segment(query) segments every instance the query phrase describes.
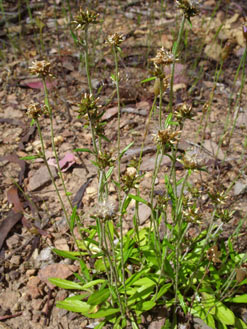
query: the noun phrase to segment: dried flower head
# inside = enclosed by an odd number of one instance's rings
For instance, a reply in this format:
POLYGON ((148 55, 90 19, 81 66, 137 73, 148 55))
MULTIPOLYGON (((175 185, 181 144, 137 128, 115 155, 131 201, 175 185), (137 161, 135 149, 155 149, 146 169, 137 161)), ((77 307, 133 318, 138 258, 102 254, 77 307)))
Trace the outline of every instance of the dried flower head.
POLYGON ((192 155, 185 153, 187 154, 183 155, 182 159, 178 159, 179 162, 182 163, 185 169, 198 170, 202 170, 204 165, 205 165, 204 159, 203 159, 196 155, 197 154, 192 155))
POLYGON ((115 218, 116 214, 116 205, 113 201, 105 200, 98 203, 95 208, 95 212, 94 212, 93 216, 103 220, 104 221, 111 220, 115 218))
POLYGON ((161 65, 168 65, 173 64, 174 61, 178 61, 179 60, 175 58, 172 52, 169 52, 162 47, 162 48, 158 50, 156 56, 150 60, 154 62, 155 67, 159 67, 161 65))
POLYGON ((52 76, 51 71, 50 73, 51 67, 51 63, 45 60, 40 60, 42 61, 34 61, 32 62, 32 66, 29 67, 30 72, 34 75, 38 75, 38 76, 43 78, 45 77, 52 76))
POLYGON ((167 145, 171 145, 175 144, 179 141, 181 133, 181 131, 175 131, 170 128, 172 127, 169 127, 163 130, 159 130, 157 134, 154 135, 154 141, 163 145, 163 146, 167 145))
POLYGON ((218 246, 216 245, 212 246, 209 250, 208 248, 207 254, 207 258, 214 263, 221 263, 222 261, 220 259, 221 253, 222 255, 221 251, 218 250, 218 246))
POLYGON ((175 116, 178 122, 181 122, 185 120, 186 119, 192 119, 193 115, 192 108, 193 107, 185 103, 183 103, 178 105, 175 111, 175 116))
POLYGON ((113 165, 115 161, 112 156, 112 152, 110 151, 99 151, 97 155, 97 165, 98 165, 100 169, 105 169, 105 168, 113 166, 113 165))
POLYGON ((124 35, 122 34, 116 33, 107 37, 107 43, 112 46, 117 47, 121 46, 120 45, 124 40, 124 35))
POLYGON ((190 22, 190 18, 198 13, 198 1, 194 0, 177 0, 176 2, 178 7, 183 10, 185 16, 190 22))
POLYGON ((189 203, 186 208, 187 209, 182 210, 183 216, 186 222, 195 223, 201 223, 202 219, 201 214, 200 216, 199 208, 194 204, 190 205, 190 207, 189 208, 189 203))
POLYGON ((31 103, 28 107, 27 112, 28 117, 29 117, 35 120, 42 115, 43 111, 44 112, 39 103, 33 103, 35 102, 31 103))
POLYGON ((81 7, 80 10, 79 15, 75 16, 74 21, 71 23, 75 25, 75 30, 81 29, 85 29, 89 24, 96 24, 99 22, 98 17, 99 19, 99 14, 94 11, 90 10, 83 10, 81 7))

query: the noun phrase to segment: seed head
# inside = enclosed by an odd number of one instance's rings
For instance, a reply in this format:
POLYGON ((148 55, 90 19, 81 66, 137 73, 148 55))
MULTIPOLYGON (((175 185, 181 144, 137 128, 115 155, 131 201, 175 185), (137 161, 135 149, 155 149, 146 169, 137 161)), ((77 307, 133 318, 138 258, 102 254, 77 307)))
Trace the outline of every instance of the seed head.
POLYGON ((80 29, 85 30, 88 25, 91 24, 96 24, 99 22, 98 17, 99 19, 99 14, 94 11, 88 10, 84 11, 81 7, 80 10, 79 15, 75 16, 74 21, 71 23, 75 25, 75 30, 76 30, 80 29))
POLYGON ((119 47, 120 45, 124 40, 124 36, 123 34, 115 33, 115 34, 108 36, 107 41, 108 44, 115 47, 119 47))
POLYGON ((35 120, 39 118, 38 117, 42 115, 43 111, 40 105, 41 104, 35 103, 34 102, 32 103, 28 106, 27 113, 28 117, 29 117, 35 120))
POLYGON ((186 18, 190 21, 190 18, 198 13, 198 1, 194 0, 178 0, 176 1, 178 8, 182 9, 186 18))
POLYGON ((178 61, 174 56, 172 52, 169 52, 162 47, 162 48, 158 50, 156 55, 155 57, 151 59, 154 63, 155 66, 158 67, 161 65, 168 65, 173 64, 174 61, 178 61))
POLYGON ((163 130, 159 130, 157 134, 154 135, 154 141, 163 145, 171 144, 175 144, 179 141, 181 133, 181 131, 174 131, 170 128, 172 127, 169 127, 163 130))
POLYGON ((185 120, 186 119, 192 119, 193 116, 192 107, 185 103, 183 103, 178 105, 175 111, 175 116, 179 123, 185 120))
POLYGON ((104 221, 110 220, 115 218, 116 214, 116 204, 112 202, 114 201, 105 200, 101 202, 100 202, 97 204, 94 216, 95 216, 103 220, 104 221))
POLYGON ((48 76, 52 76, 52 75, 50 71, 51 67, 51 63, 45 60, 40 60, 42 61, 34 61, 32 62, 32 66, 29 67, 30 72, 34 75, 38 75, 38 76, 43 78, 48 76))

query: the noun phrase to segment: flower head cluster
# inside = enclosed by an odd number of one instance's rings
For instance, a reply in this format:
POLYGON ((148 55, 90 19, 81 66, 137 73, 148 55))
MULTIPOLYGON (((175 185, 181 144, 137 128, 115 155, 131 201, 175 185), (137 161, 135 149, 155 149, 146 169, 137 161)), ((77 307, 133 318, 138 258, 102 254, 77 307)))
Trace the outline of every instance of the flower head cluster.
POLYGON ((182 159, 178 159, 179 162, 182 163, 185 169, 198 170, 202 170, 203 165, 205 164, 203 159, 199 158, 196 154, 192 155, 188 154, 184 154, 186 155, 183 155, 182 159))
POLYGON ((169 52, 162 47, 162 48, 158 50, 156 55, 155 57, 151 59, 154 63, 155 67, 159 67, 160 65, 164 65, 164 66, 168 65, 173 64, 174 61, 177 61, 174 56, 173 53, 169 52))
POLYGON ((112 46, 117 47, 121 46, 120 45, 124 40, 124 36, 123 34, 115 33, 115 34, 108 36, 107 41, 107 43, 111 45, 112 46))
POLYGON ((116 214, 116 203, 115 205, 112 201, 106 200, 103 201, 98 203, 96 206, 94 214, 94 217, 96 217, 104 221, 111 220, 115 218, 116 214))
POLYGON ((94 118, 97 113, 99 106, 98 104, 99 98, 93 98, 95 97, 91 94, 89 94, 85 93, 82 98, 80 103, 78 104, 79 108, 79 110, 77 111, 79 114, 79 118, 81 117, 89 114, 90 116, 90 118, 94 118))
POLYGON ((74 21, 72 21, 72 24, 74 24, 76 30, 80 29, 84 30, 89 24, 96 24, 100 21, 98 20, 99 14, 94 11, 88 10, 84 11, 81 7, 80 10, 79 15, 75 16, 74 21))
POLYGON ((45 60, 37 61, 37 60, 32 62, 32 66, 29 67, 30 72, 34 75, 38 75, 38 76, 43 78, 45 77, 52 76, 51 71, 51 63, 45 60))
POLYGON ((190 22, 190 18, 198 13, 198 2, 195 0, 177 0, 176 2, 178 7, 183 10, 185 16, 190 22))
POLYGON ((105 169, 105 168, 113 166, 113 165, 115 161, 112 156, 112 152, 108 151, 99 151, 97 155, 97 165, 98 165, 100 169, 105 169))
POLYGON ((124 191, 128 191, 132 188, 137 188, 140 181, 140 176, 138 176, 137 171, 135 167, 128 167, 125 173, 121 178, 121 180, 123 184, 123 189, 124 191))
POLYGON ((222 254, 220 250, 218 250, 218 246, 216 245, 212 246, 212 247, 208 249, 207 253, 207 257, 210 262, 211 260, 214 264, 217 263, 221 263, 220 257, 222 254))
POLYGON ((185 103, 183 103, 178 105, 175 111, 175 116, 178 122, 182 122, 186 119, 192 119, 193 116, 192 107, 185 103))
POLYGON ((39 103, 33 103, 35 102, 31 103, 28 107, 27 112, 28 117, 33 118, 31 119, 37 120, 44 112, 39 103))
POLYGON ((161 130, 158 131, 158 133, 154 135, 154 141, 158 144, 160 144, 167 149, 170 149, 170 147, 178 142, 180 138, 181 132, 182 131, 175 131, 170 128, 172 127, 168 127, 168 128, 161 130))

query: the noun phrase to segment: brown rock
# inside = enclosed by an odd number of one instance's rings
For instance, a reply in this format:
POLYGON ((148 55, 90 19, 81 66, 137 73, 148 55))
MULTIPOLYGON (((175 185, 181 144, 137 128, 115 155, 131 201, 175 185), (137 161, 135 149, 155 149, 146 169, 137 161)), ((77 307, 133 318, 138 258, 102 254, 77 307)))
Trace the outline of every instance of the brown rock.
MULTIPOLYGON (((46 184, 51 182, 51 178, 47 168, 46 166, 42 166, 42 167, 38 169, 30 179, 29 181, 28 188, 29 191, 34 191, 42 187, 46 184)), ((54 166, 50 166, 51 173, 55 179, 56 177, 57 179, 58 175, 56 169, 54 166)))
POLYGON ((58 263, 60 264, 54 264, 48 265, 40 270, 38 274, 38 276, 40 279, 41 280, 47 284, 50 289, 54 289, 54 285, 49 282, 48 279, 54 277, 63 279, 67 279, 70 276, 76 271, 78 270, 77 266, 64 264, 58 263))
POLYGON ((39 286, 40 286, 41 282, 40 278, 36 276, 31 276, 33 277, 30 277, 28 282, 27 285, 27 292, 34 300, 42 295, 42 292, 39 286))

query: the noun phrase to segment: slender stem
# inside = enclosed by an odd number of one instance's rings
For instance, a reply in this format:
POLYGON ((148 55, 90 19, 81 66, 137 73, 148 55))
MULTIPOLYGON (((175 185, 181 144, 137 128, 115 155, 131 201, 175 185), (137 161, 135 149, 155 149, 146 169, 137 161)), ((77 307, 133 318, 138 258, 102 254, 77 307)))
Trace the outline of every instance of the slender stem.
POLYGON ((186 19, 184 14, 183 13, 182 20, 180 27, 178 37, 176 41, 175 46, 173 50, 174 60, 172 66, 171 78, 170 83, 170 87, 169 104, 169 109, 170 113, 172 111, 173 99, 173 88, 175 69, 175 64, 177 53, 179 47, 183 32, 184 28, 184 24, 186 19))
POLYGON ((85 65, 87 77, 88 83, 90 94, 94 95, 93 94, 93 90, 91 81, 90 68, 89 61, 88 44, 88 26, 86 26, 85 31, 85 49, 84 53, 85 61, 85 65))

